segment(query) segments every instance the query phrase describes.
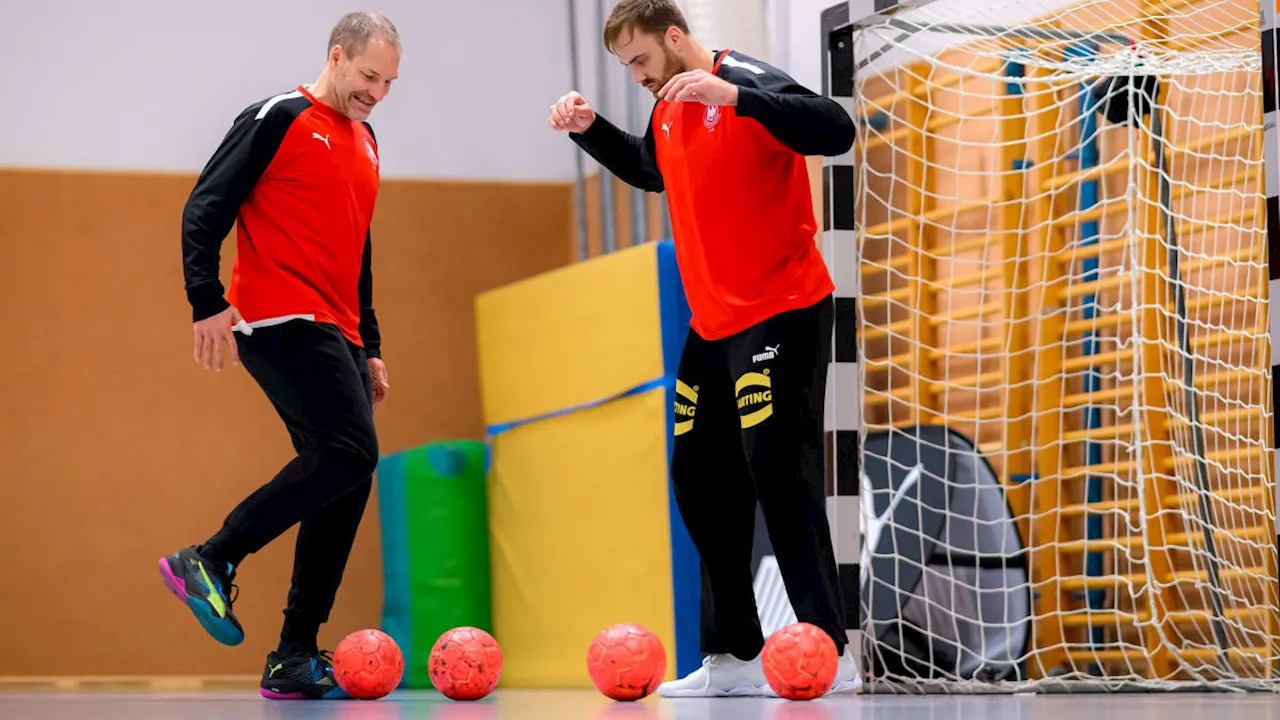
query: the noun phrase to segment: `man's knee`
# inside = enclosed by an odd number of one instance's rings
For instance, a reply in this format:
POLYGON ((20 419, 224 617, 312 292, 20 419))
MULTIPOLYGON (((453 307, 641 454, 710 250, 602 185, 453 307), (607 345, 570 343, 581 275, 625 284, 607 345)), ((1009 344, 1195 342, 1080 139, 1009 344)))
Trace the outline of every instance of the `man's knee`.
POLYGON ((355 445, 357 457, 357 477, 362 481, 370 477, 375 471, 379 458, 379 445, 375 429, 371 426, 357 434, 355 445))
POLYGON ((377 437, 373 427, 356 430, 323 440, 321 450, 323 455, 327 456, 340 463, 346 470, 353 484, 366 480, 373 474, 379 460, 379 447, 377 437))

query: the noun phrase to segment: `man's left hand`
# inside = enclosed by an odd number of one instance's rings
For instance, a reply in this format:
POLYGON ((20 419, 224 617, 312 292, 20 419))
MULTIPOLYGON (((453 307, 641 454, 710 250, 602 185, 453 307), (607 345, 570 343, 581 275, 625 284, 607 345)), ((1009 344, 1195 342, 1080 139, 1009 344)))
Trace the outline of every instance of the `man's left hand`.
POLYGON ((375 408, 384 400, 389 390, 388 375, 385 363, 381 358, 368 358, 368 365, 372 382, 373 392, 373 404, 375 408))
POLYGON ((697 102, 710 106, 736 106, 738 99, 738 86, 703 70, 695 70, 679 74, 670 79, 657 95, 669 102, 697 102))

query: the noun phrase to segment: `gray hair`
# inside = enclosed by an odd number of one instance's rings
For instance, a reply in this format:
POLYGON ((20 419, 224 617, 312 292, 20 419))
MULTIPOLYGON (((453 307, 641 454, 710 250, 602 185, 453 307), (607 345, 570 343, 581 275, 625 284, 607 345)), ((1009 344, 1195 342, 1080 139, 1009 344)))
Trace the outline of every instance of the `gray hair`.
POLYGON ((326 52, 337 46, 341 46, 348 56, 357 56, 363 51, 366 44, 371 38, 379 35, 398 50, 401 49, 399 34, 394 24, 383 15, 371 12, 354 12, 343 16, 333 27, 326 52))

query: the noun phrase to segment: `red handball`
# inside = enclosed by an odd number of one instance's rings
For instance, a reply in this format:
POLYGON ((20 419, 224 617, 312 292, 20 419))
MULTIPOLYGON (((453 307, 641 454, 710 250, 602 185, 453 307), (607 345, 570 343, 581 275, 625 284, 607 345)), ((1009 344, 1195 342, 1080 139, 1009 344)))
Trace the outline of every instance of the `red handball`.
POLYGON ((820 628, 808 623, 794 623, 778 630, 767 639, 762 654, 762 662, 764 674, 771 688, 781 697, 792 700, 807 700, 820 697, 827 693, 833 685, 838 668, 839 656, 833 640, 820 628))
POLYGON ((631 623, 621 623, 605 629, 594 638, 587 653, 587 669, 592 682, 601 693, 614 700, 629 701, 642 699, 654 691, 661 682, 666 673, 667 661, 664 647, 659 637, 643 626, 631 623))
POLYGON ((429 659, 429 673, 433 686, 442 694, 450 699, 467 701, 480 699, 492 692, 499 682, 503 661, 502 651, 494 638, 486 631, 473 627, 460 627, 444 632, 433 646, 429 659))
POLYGON ((354 699, 375 699, 383 697, 392 692, 400 683, 404 670, 404 662, 402 653, 396 642, 387 634, 375 629, 366 629, 349 634, 335 647, 333 667, 335 678, 340 688, 354 699))

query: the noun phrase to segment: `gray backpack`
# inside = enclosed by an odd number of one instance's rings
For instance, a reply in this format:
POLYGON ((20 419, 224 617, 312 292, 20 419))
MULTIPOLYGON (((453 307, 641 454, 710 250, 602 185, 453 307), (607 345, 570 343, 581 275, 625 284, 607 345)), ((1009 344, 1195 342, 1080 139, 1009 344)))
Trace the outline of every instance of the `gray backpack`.
POLYGON ((1030 636, 1032 599, 1024 546, 1000 482, 988 461, 965 436, 941 426, 919 426, 869 433, 864 442, 862 477, 863 530, 861 601, 865 639, 864 664, 871 677, 895 677, 901 679, 975 679, 985 681, 1016 680, 1026 677, 1020 662, 1025 656, 1030 636))
MULTIPOLYGON (((863 672, 870 677, 916 680, 942 679, 1015 680, 1026 677, 1020 662, 1027 652, 1030 633, 1031 594, 1024 547, 999 480, 989 463, 964 436, 939 425, 867 433, 862 458, 862 574, 859 588, 844 588, 845 594, 861 593, 859 625, 864 631, 863 672)), ((753 558, 756 601, 765 637, 795 619, 758 508, 753 558)))

